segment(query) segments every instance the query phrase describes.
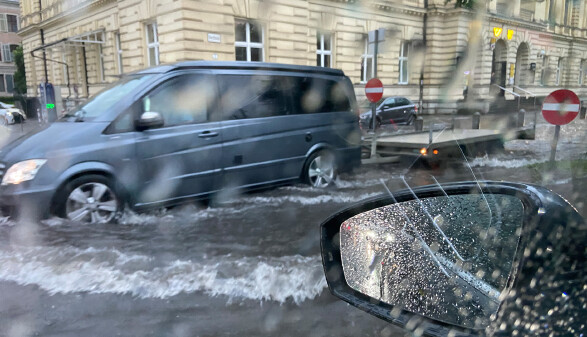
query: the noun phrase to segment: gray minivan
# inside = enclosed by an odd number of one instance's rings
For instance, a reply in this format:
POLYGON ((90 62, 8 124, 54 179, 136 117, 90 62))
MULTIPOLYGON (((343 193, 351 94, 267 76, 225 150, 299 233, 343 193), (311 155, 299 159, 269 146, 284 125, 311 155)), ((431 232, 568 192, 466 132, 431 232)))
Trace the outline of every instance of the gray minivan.
POLYGON ((360 164, 360 131, 358 127, 358 110, 351 81, 338 69, 265 63, 191 61, 151 68, 128 75, 99 93, 81 107, 40 131, 24 136, 0 149, 0 204, 9 211, 17 210, 22 215, 48 216, 53 215, 84 222, 106 222, 114 220, 126 204, 134 210, 173 205, 191 200, 209 198, 221 190, 248 189, 302 180, 318 188, 330 186, 337 172, 348 171, 360 164))

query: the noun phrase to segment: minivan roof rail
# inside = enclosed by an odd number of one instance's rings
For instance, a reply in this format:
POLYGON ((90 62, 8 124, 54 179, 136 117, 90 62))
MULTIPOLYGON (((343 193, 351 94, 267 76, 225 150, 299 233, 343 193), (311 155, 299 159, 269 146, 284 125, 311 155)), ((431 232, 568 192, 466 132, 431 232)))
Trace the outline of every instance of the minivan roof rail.
POLYGON ((299 72, 303 72, 328 75, 344 76, 343 70, 330 68, 314 66, 306 66, 285 64, 262 62, 227 61, 226 61, 185 61, 167 65, 163 65, 142 70, 136 73, 164 73, 180 69, 230 69, 255 70, 299 72))

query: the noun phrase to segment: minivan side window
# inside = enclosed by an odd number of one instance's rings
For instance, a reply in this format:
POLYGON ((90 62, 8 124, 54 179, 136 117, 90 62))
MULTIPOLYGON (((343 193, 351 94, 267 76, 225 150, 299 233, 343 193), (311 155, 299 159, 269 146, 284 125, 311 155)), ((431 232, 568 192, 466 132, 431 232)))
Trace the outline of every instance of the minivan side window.
POLYGON ((164 127, 186 124, 199 123, 207 122, 209 110, 214 98, 214 86, 210 76, 194 74, 188 74, 175 77, 161 84, 142 99, 142 112, 157 112, 161 114, 164 120, 164 127))
POLYGON ((346 92, 344 83, 339 81, 310 77, 292 77, 293 85, 291 85, 293 101, 293 110, 295 114, 347 111, 351 111, 351 105, 349 99, 349 93, 346 92))
POLYGON ((280 116, 288 114, 289 107, 288 100, 288 94, 284 87, 283 78, 278 76, 261 76, 239 75, 217 75, 222 95, 220 99, 221 112, 218 116, 214 116, 213 120, 224 120, 280 116))

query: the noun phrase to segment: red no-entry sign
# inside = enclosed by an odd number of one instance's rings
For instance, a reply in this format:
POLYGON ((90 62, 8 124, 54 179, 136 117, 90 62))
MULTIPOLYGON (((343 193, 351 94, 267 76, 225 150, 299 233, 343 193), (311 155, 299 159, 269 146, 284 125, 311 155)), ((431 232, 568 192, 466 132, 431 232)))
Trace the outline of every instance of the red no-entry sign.
POLYGON ((577 95, 572 91, 563 89, 561 90, 556 90, 546 97, 543 103, 542 109, 542 113, 546 121, 555 125, 564 125, 570 123, 578 114, 580 110, 580 101, 577 95))
POLYGON ((376 103, 377 102, 382 98, 383 94, 383 86, 382 82, 378 79, 376 78, 372 78, 374 79, 369 80, 366 85, 365 87, 365 91, 367 98, 370 102, 376 103))

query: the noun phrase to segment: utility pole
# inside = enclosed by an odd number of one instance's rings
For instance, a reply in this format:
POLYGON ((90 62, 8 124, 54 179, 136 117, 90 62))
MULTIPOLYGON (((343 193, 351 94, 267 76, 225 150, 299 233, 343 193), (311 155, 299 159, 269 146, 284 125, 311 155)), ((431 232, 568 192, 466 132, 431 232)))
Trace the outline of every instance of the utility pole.
POLYGON ((424 0, 424 8, 425 10, 423 18, 423 54, 420 74, 419 83, 419 100, 418 113, 424 113, 423 101, 424 81, 424 74, 426 58, 427 40, 427 30, 428 8, 428 0, 424 0))

